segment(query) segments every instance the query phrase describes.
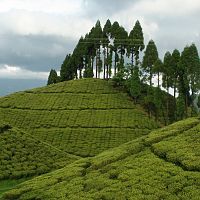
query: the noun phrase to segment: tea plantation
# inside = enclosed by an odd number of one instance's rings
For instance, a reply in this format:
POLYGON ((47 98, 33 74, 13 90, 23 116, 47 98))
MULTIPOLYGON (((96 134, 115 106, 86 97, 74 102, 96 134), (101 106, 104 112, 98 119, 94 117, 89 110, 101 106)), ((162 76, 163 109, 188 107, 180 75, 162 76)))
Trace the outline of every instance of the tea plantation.
POLYGON ((154 121, 149 119, 144 111, 139 105, 135 105, 130 97, 124 92, 114 88, 112 81, 108 81, 95 79, 82 79, 55 84, 45 87, 26 91, 13 94, 6 97, 0 98, 0 116, 5 122, 30 134, 36 139, 46 143, 64 152, 83 157, 94 156, 107 149, 115 147, 121 144, 132 140, 140 136, 148 134, 151 130, 159 127, 159 124, 154 121))
POLYGON ((73 155, 67 154, 67 153, 56 148, 46 143, 40 141, 36 139, 29 134, 16 128, 12 128, 12 127, 8 125, 0 124, 0 180, 11 179, 19 179, 42 174, 65 166, 70 163, 80 158, 73 155))
POLYGON ((162 199, 175 200, 186 200, 190 199, 195 200, 199 200, 200 194, 200 121, 198 118, 192 118, 176 123, 164 128, 153 131, 149 135, 140 137, 120 146, 104 152, 92 158, 83 158, 59 170, 34 178, 19 185, 14 189, 4 194, 2 199, 57 199, 84 200, 101 199, 112 200, 110 199, 123 200, 127 199, 134 200, 158 200, 162 199))

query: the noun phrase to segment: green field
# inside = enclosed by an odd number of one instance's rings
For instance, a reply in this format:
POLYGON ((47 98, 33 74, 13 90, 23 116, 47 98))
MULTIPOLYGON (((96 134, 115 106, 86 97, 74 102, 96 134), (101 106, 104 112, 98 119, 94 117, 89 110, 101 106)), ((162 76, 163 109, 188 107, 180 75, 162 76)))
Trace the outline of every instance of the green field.
POLYGON ((3 120, 11 125, 27 132, 40 141, 45 142, 65 152, 83 157, 92 156, 96 155, 104 150, 118 146, 123 143, 130 141, 140 136, 148 134, 151 130, 159 127, 159 124, 154 121, 149 119, 144 111, 139 105, 135 105, 130 97, 124 92, 114 88, 112 81, 99 80, 95 79, 84 79, 80 80, 70 81, 22 92, 16 93, 0 99, 0 116, 3 120))
POLYGON ((199 159, 200 153, 199 144, 200 136, 199 132, 200 126, 200 120, 196 118, 192 118, 174 124, 167 127, 151 133, 147 136, 143 136, 120 146, 104 152, 92 158, 87 158, 81 159, 61 169, 23 183, 16 188, 4 194, 3 199, 92 199, 108 199, 106 200, 117 199, 121 200, 130 199, 146 199, 150 200, 169 199, 181 199, 186 200, 191 199, 198 200, 200 196, 200 164, 199 159))
POLYGON ((114 88, 112 81, 93 79, 82 79, 55 84, 45 87, 17 93, 0 98, 0 199, 53 199, 88 200, 93 199, 120 200, 131 199, 140 200, 181 199, 185 200, 190 199, 198 200, 200 195, 200 120, 196 118, 191 118, 160 129, 162 125, 150 118, 139 104, 134 104, 133 100, 121 89, 114 88))

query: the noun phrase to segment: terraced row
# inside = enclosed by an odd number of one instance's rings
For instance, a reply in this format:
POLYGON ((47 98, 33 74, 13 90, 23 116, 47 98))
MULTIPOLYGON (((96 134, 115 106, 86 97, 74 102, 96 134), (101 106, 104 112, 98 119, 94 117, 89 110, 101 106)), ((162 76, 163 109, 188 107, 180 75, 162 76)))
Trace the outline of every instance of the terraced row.
POLYGON ((35 138, 25 132, 18 129, 7 126, 9 128, 0 131, 0 180, 7 179, 18 179, 24 177, 28 177, 46 173, 47 172, 63 167, 72 162, 80 158, 79 157, 68 154, 63 151, 61 151, 53 146, 35 139, 35 138))
POLYGON ((88 156, 93 156, 107 149, 114 147, 143 135, 147 134, 152 130, 160 126, 154 120, 150 120, 145 112, 139 105, 135 105, 127 94, 114 88, 112 82, 103 80, 91 79, 83 79, 60 83, 23 92, 16 93, 0 99, 0 117, 13 126, 24 130, 43 142, 47 142, 66 152, 85 157, 88 156))
POLYGON ((144 200, 142 199, 155 200, 163 199, 170 200, 176 200, 180 199, 185 200, 198 200, 200 195, 200 174, 199 170, 200 150, 200 140, 199 119, 193 118, 154 132, 147 136, 142 137, 120 146, 109 151, 106 151, 92 158, 87 158, 79 160, 60 170, 44 175, 23 183, 13 190, 4 194, 3 199, 24 199, 28 200, 33 199, 69 199, 73 200, 78 199, 82 200, 103 199, 110 200, 114 199, 119 200, 123 200, 127 199, 134 200, 144 200), (173 161, 181 159, 192 163, 196 170, 191 170, 191 166, 185 165, 185 168, 173 161), (167 154, 167 160, 155 152, 157 150, 167 154), (170 156, 172 152, 174 156, 170 156), (164 150, 162 148, 164 143, 164 150))

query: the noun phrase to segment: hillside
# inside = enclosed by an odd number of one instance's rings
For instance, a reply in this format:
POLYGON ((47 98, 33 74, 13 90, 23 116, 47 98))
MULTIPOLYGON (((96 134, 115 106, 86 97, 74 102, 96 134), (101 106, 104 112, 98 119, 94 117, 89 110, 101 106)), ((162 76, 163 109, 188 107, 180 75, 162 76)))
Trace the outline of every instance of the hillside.
POLYGON ((111 150, 106 151, 93 158, 86 158, 78 160, 62 169, 53 172, 33 179, 23 183, 13 190, 4 194, 3 199, 84 199, 117 199, 121 200, 126 199, 146 199, 150 200, 169 199, 198 200, 200 195, 200 120, 196 118, 192 118, 184 121, 178 122, 162 129, 151 132, 148 136, 144 136, 122 145, 111 150))
POLYGON ((20 129, 31 135, 36 139, 46 143, 64 152, 83 157, 94 156, 107 149, 119 146, 121 144, 132 140, 143 135, 148 134, 151 130, 160 127, 155 121, 149 119, 143 109, 139 106, 134 104, 127 94, 114 88, 111 81, 100 80, 96 79, 82 79, 55 84, 45 87, 17 93, 1 98, 0 99, 0 118, 12 126, 20 129))
POLYGON ((65 166, 70 163, 80 158, 79 157, 68 154, 46 143, 40 141, 36 139, 31 135, 25 132, 18 129, 2 123, 0 125, 0 180, 11 179, 17 179, 29 177, 42 174, 65 166))

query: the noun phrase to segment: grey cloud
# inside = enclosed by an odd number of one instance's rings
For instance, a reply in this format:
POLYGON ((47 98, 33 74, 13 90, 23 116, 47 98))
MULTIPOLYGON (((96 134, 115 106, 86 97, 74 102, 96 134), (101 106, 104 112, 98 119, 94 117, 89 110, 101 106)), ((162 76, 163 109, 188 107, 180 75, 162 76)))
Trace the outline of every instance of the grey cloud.
POLYGON ((5 64, 9 65, 18 66, 34 71, 49 71, 49 69, 53 67, 59 69, 60 66, 65 57, 66 54, 71 52, 77 42, 70 38, 67 39, 61 36, 55 35, 26 35, 8 34, 0 35, 0 64, 5 64))
POLYGON ((120 11, 121 10, 125 9, 131 5, 135 4, 138 1, 134 0, 123 0, 125 1, 119 0, 100 0, 102 1, 96 0, 83 0, 83 6, 87 14, 88 15, 95 18, 99 16, 106 15, 110 16, 114 13, 116 13, 120 11))

